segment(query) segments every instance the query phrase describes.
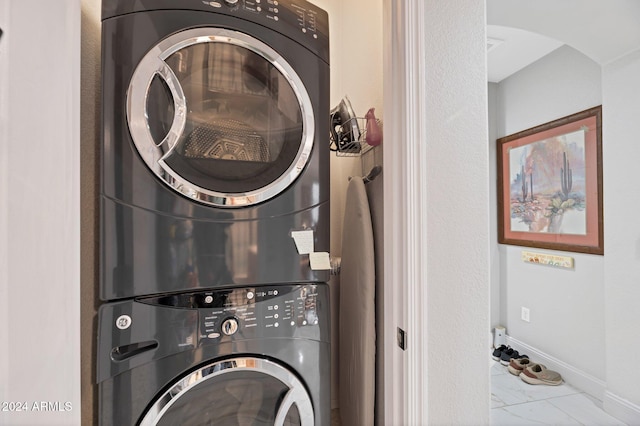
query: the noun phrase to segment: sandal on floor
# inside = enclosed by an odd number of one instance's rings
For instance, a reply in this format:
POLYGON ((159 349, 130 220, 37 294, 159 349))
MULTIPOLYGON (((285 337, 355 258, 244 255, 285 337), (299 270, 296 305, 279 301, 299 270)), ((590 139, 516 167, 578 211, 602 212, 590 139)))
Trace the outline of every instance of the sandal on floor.
POLYGON ((524 381, 529 384, 536 385, 540 384, 556 386, 562 384, 563 381, 561 375, 557 372, 547 369, 544 365, 534 364, 525 368, 519 376, 524 381))
POLYGON ((512 358, 508 366, 508 371, 512 374, 517 376, 521 374, 523 370, 529 366, 533 365, 534 363, 528 359, 526 355, 519 358, 512 358))

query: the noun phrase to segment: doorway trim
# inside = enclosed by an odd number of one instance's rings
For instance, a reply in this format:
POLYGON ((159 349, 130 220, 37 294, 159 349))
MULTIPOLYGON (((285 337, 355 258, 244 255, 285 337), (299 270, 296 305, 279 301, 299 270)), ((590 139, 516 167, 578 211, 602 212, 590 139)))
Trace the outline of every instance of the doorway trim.
POLYGON ((422 213, 426 211, 426 186, 419 184, 426 179, 424 167, 426 148, 422 142, 426 135, 423 117, 425 97, 424 81, 419 77, 424 69, 424 32, 423 28, 424 0, 394 0, 383 4, 384 51, 383 56, 384 106, 385 116, 384 139, 390 141, 384 155, 385 178, 384 183, 384 243, 386 256, 384 273, 385 321, 384 331, 385 395, 385 424, 419 424, 427 418, 427 369, 423 368, 427 356, 426 339, 419 338, 426 321, 427 309, 418 309, 427 287, 419 284, 426 283, 426 266, 420 255, 427 243, 426 226, 422 213), (406 333, 405 350, 400 348, 397 339, 401 330, 406 333))
POLYGON ((384 80, 385 142, 384 163, 385 329, 385 424, 489 423, 489 367, 484 356, 489 326, 489 175, 486 65, 486 6, 484 1, 443 3, 437 0, 393 0, 384 4, 384 80), (401 350, 396 343, 397 327, 407 331, 406 351, 401 350), (465 368, 460 368, 460 358, 451 354, 471 354, 464 359, 465 368))

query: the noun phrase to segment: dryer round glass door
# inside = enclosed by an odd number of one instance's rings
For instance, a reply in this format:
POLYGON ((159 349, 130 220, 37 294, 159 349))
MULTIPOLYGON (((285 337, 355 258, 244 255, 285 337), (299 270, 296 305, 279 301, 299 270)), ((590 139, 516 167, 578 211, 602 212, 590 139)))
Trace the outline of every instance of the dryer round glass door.
POLYGON ((310 397, 302 383, 293 373, 281 366, 268 360, 250 357, 241 357, 212 363, 193 372, 179 380, 156 400, 140 422, 141 426, 153 425, 166 426, 180 425, 185 426, 207 425, 214 426, 237 425, 276 426, 291 425, 312 426, 314 422, 314 412, 310 397))
POLYGON ((244 33, 218 28, 197 28, 174 34, 161 41, 146 54, 135 69, 128 89, 126 110, 129 130, 136 148, 147 166, 165 183, 179 193, 209 205, 227 207, 252 205, 270 199, 285 190, 299 175, 305 167, 314 143, 314 117, 310 98, 301 80, 289 63, 271 47, 244 33))

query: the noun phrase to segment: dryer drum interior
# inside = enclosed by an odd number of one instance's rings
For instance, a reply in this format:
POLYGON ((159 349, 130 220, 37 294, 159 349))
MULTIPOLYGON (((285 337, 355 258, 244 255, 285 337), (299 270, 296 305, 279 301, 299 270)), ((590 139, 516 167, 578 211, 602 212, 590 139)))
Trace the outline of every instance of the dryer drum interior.
POLYGON ((162 181, 180 193, 214 206, 230 206, 252 204, 266 200, 278 194, 293 182, 303 170, 314 143, 314 121, 311 101, 300 78, 289 64, 271 47, 244 33, 220 28, 197 28, 173 34, 160 42, 144 56, 136 68, 127 92, 127 120, 133 141, 144 162, 162 181))
POLYGON ((301 381, 288 370, 276 363, 262 358, 246 357, 237 357, 206 365, 180 379, 156 399, 140 422, 141 426, 159 425, 174 425, 193 426, 205 424, 213 426, 236 425, 301 426, 314 425, 314 412, 310 397, 301 381))

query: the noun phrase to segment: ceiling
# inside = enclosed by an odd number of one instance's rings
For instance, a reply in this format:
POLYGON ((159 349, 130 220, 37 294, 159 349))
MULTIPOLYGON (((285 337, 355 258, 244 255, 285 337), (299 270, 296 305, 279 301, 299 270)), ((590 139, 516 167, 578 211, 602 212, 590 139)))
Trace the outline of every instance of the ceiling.
POLYGON ((640 48, 640 1, 635 0, 487 0, 487 9, 488 81, 498 82, 565 44, 581 52, 599 64, 604 65, 633 51, 640 48))
POLYGON ((562 42, 531 32, 510 27, 487 25, 487 46, 488 78, 489 82, 497 83, 562 46, 562 42))

